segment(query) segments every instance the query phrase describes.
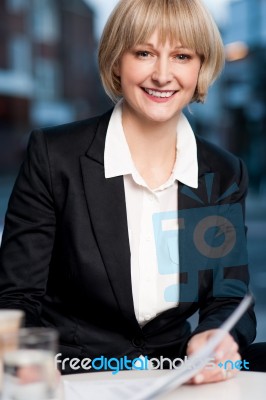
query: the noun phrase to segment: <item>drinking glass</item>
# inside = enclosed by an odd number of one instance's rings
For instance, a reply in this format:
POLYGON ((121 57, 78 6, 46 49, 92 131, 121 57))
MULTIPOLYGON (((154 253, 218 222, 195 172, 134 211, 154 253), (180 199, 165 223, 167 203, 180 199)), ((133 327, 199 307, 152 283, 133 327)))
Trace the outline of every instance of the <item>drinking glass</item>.
POLYGON ((26 328, 20 330, 17 334, 5 336, 4 340, 9 350, 4 353, 3 358, 3 368, 4 372, 3 381, 3 400, 45 400, 56 399, 58 387, 58 373, 54 361, 54 357, 57 351, 58 335, 56 330, 48 328, 26 328))
POLYGON ((0 397, 1 399, 2 377, 2 369, 3 367, 2 362, 2 358, 5 351, 8 351, 8 347, 6 349, 6 345, 8 346, 8 344, 1 340, 1 337, 7 336, 12 334, 16 334, 23 323, 24 315, 25 315, 23 311, 22 310, 8 309, 1 309, 0 312, 0 397))

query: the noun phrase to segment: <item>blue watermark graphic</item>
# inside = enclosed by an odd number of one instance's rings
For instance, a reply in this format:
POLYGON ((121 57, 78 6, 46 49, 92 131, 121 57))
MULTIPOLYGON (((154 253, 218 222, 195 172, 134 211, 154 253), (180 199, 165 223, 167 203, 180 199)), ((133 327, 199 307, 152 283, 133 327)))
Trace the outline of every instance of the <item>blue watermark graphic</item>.
MULTIPOLYGON (((240 280, 233 277, 226 277, 225 273, 229 267, 240 267, 248 264, 247 248, 242 206, 240 203, 210 205, 206 205, 189 187, 184 187, 183 193, 205 206, 183 210, 175 211, 162 212, 153 214, 153 226, 159 273, 163 276, 180 272, 186 274, 186 282, 166 287, 164 293, 164 298, 166 302, 177 301, 189 302, 198 301, 199 281, 200 272, 211 270, 213 278, 213 297, 242 297, 247 291, 246 285, 240 280)), ((210 201, 214 174, 207 174, 205 178, 208 201, 210 201)), ((234 183, 224 194, 217 199, 216 203, 237 191, 239 187, 234 183)))
POLYGON ((221 361, 218 365, 219 368, 226 370, 233 370, 235 369, 240 370, 244 369, 245 370, 249 370, 249 362, 245 360, 237 360, 234 362, 231 360, 226 360, 223 364, 221 361))

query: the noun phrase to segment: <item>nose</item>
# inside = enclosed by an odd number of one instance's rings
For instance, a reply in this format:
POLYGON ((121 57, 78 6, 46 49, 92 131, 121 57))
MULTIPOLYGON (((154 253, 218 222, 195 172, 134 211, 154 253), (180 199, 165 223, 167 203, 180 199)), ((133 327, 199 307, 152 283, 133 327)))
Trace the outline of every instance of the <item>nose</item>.
POLYGON ((168 83, 171 82, 172 79, 171 64, 170 60, 166 57, 158 57, 155 64, 154 63, 154 68, 152 76, 152 79, 157 82, 160 86, 163 86, 168 83))

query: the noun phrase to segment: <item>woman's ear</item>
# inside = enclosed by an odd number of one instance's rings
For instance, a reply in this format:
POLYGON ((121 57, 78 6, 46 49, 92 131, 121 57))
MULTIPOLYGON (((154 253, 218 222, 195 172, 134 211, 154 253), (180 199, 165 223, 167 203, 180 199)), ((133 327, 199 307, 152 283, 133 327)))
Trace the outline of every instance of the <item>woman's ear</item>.
POLYGON ((119 77, 120 77, 120 65, 119 61, 116 61, 114 65, 113 70, 116 76, 119 77))

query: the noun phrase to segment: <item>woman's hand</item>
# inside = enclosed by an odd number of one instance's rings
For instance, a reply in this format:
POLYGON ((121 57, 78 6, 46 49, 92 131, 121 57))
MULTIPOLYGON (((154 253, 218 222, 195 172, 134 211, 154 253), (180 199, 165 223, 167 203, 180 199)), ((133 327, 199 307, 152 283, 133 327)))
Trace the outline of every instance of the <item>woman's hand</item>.
MULTIPOLYGON (((237 368, 232 369, 231 367, 232 363, 228 363, 226 370, 224 366, 225 361, 230 360, 234 363, 238 360, 241 360, 241 356, 238 352, 238 345, 230 334, 228 333, 223 340, 216 349, 215 356, 215 360, 212 361, 217 365, 215 367, 210 369, 206 368, 206 367, 190 380, 190 383, 195 384, 207 383, 223 381, 231 378, 237 374, 238 370, 237 368), (218 364, 221 362, 223 366, 219 368, 218 364)), ((213 329, 194 335, 188 343, 187 348, 187 355, 191 355, 201 348, 211 336, 212 336, 218 331, 215 329, 213 329)))

